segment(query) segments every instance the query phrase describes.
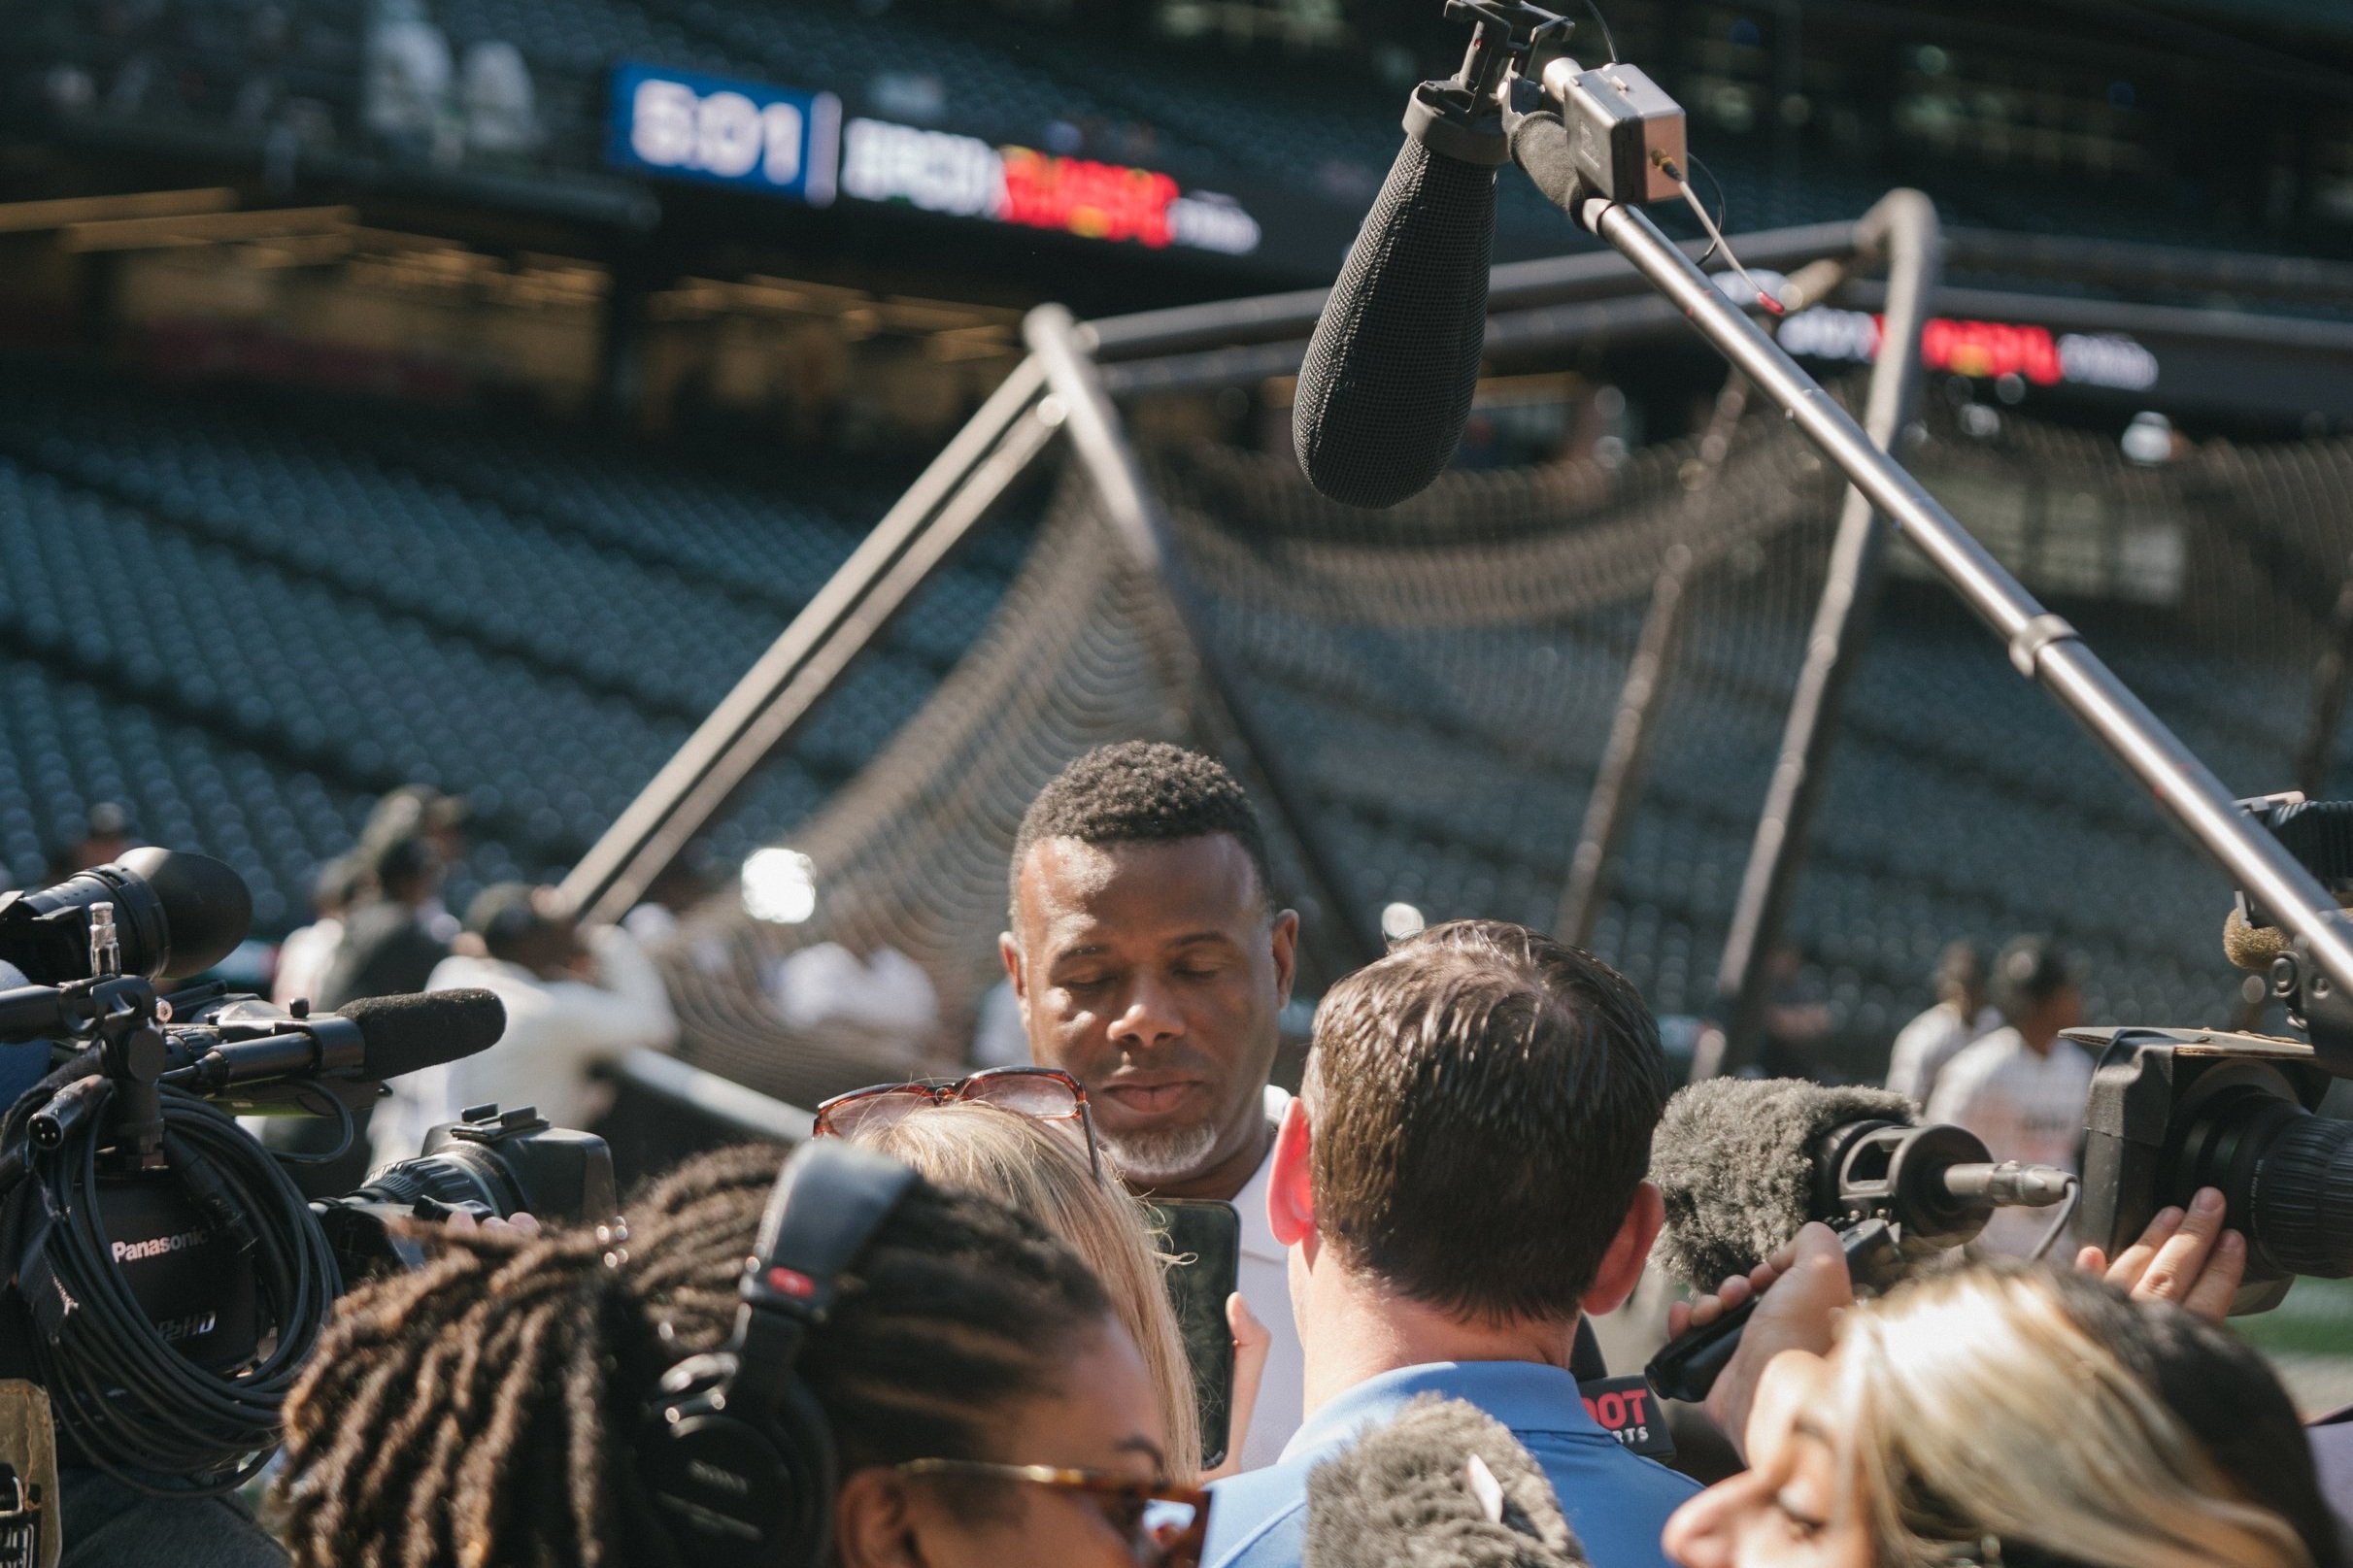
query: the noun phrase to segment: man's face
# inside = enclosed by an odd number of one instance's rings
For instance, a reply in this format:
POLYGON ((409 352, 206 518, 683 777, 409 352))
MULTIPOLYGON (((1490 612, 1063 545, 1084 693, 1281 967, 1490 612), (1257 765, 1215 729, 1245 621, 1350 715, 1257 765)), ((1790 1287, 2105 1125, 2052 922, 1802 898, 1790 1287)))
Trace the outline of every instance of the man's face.
POLYGON ((1060 837, 1034 845, 1020 872, 1015 918, 1004 951, 1036 1062, 1069 1072, 1086 1086, 1099 1136, 1128 1178, 1141 1187, 1182 1183, 1257 1149, 1263 1130, 1262 1095, 1278 1043, 1277 1018, 1291 988, 1297 921, 1289 910, 1270 917, 1251 859, 1236 840, 1221 834, 1169 842, 1094 846, 1060 837))

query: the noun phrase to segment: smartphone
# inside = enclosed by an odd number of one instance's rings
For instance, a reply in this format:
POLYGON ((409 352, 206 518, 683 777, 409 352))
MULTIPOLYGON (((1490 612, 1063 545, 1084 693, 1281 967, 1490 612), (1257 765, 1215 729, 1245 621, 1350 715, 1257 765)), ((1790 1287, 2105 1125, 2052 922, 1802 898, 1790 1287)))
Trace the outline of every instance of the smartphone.
POLYGON ((1239 1218, 1231 1204, 1213 1200, 1170 1200, 1147 1205, 1174 1262, 1164 1274, 1195 1387, 1205 1469, 1224 1462, 1229 1432, 1234 1366, 1232 1333, 1226 1315, 1227 1298, 1238 1288, 1239 1218))

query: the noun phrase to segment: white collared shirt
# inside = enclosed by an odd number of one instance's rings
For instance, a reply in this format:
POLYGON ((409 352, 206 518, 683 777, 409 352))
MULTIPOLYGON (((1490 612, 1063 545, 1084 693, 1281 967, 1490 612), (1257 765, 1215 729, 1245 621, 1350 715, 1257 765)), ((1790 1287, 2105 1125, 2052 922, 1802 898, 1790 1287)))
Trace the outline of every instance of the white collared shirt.
MULTIPOLYGON (((1241 1469, 1258 1469, 1274 1463, 1303 1420, 1304 1356, 1291 1301, 1287 1249, 1274 1240, 1268 1216, 1268 1196, 1273 1151, 1271 1139, 1265 1157, 1233 1201, 1239 1221, 1238 1287, 1250 1309, 1270 1333, 1271 1340, 1251 1425, 1242 1446, 1241 1469)), ((1279 1123, 1293 1096, 1271 1084, 1263 1092, 1267 1119, 1279 1123)))

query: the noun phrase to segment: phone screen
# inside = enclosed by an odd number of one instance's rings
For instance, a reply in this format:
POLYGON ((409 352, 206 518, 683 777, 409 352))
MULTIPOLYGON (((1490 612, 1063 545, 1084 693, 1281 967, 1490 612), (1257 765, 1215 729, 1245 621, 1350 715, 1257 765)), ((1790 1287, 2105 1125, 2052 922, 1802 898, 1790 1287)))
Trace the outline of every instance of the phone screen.
POLYGON ((1176 1261, 1164 1274, 1194 1383, 1200 1423, 1204 1469, 1222 1463, 1227 1447, 1233 1378, 1233 1343, 1225 1309, 1239 1281, 1239 1218, 1231 1204, 1213 1200, 1170 1200, 1148 1205, 1164 1237, 1164 1248, 1176 1261))

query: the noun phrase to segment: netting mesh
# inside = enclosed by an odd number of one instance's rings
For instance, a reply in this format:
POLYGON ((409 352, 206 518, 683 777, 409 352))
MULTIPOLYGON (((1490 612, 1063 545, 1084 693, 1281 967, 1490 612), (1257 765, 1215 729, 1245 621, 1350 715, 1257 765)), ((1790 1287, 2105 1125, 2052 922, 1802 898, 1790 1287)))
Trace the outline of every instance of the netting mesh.
MULTIPOLYGON (((1550 927, 1630 658, 1668 551, 1689 550, 1679 641, 1593 946, 1631 975, 1662 1015, 1704 1011, 1820 584, 1843 486, 1776 411, 1754 409, 1731 426, 1713 474, 1696 436, 1596 460, 1447 475, 1420 498, 1383 514, 1330 505, 1306 488, 1289 453, 1192 443, 1144 452, 1240 690, 1315 803, 1313 821, 1361 911, 1404 902, 1428 920, 1485 914, 1550 927)), ((818 911, 796 926, 750 919, 730 891, 691 916, 675 960, 693 1058, 801 1102, 920 1063, 961 1059, 998 969, 1007 851, 1026 800, 1073 755, 1099 742, 1140 735, 1199 741, 1195 660, 1154 588, 1125 565, 1072 465, 989 633, 876 762, 788 836, 814 862, 818 911), (786 1026, 774 984, 780 958, 823 940, 909 954, 938 992, 932 1027, 786 1026)), ((1900 545, 1857 679, 1789 929, 1841 1046, 1830 1064, 1866 1072, 1896 1027, 1928 998, 1928 974, 1943 942, 2048 930, 2080 950, 2094 1019, 2220 1023, 2238 998, 2214 938, 2230 890, 1900 545)), ((1935 395, 1905 446, 1914 471, 2100 650, 2238 791, 2288 786, 2353 534, 2353 445, 2183 445, 2161 466, 2129 462, 2111 433, 2075 430, 1935 395)), ((1282 892, 1304 893, 1295 845, 1273 831, 1282 892)))

